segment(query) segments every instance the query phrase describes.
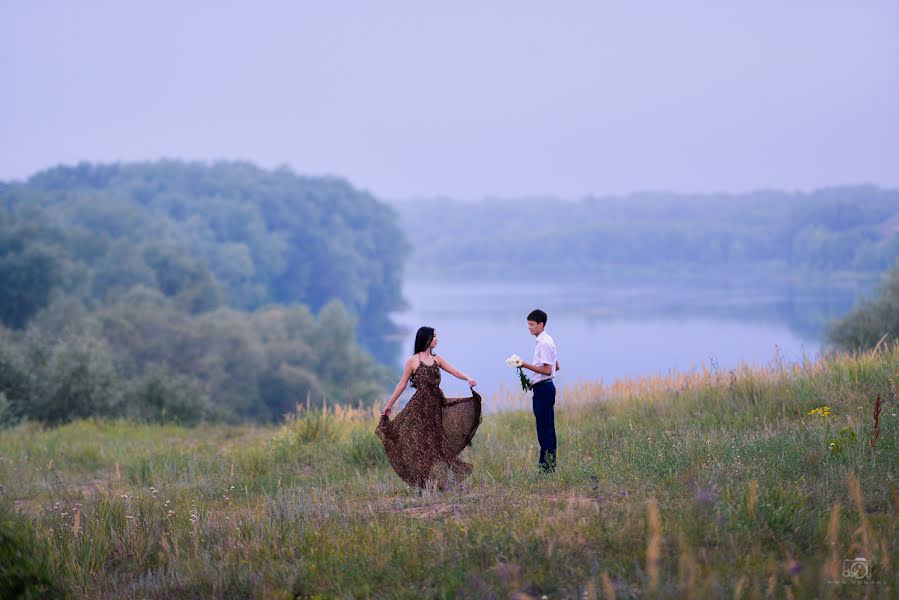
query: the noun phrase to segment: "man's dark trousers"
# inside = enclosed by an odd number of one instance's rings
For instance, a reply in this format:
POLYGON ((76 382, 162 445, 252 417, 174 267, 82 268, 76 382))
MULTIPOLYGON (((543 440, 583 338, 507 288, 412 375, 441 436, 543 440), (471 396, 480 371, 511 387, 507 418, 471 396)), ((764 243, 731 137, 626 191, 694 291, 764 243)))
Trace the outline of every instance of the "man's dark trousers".
POLYGON ((554 424, 554 408, 556 389, 551 379, 533 385, 533 410, 536 420, 537 435, 540 448, 539 469, 553 471, 556 463, 556 436, 554 424))

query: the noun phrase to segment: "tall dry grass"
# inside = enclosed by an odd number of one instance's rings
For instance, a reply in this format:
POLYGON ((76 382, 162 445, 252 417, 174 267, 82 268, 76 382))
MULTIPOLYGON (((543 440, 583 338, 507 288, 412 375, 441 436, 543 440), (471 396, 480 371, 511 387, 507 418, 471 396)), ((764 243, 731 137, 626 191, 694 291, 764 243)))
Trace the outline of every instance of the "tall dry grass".
POLYGON ((278 428, 203 426, 192 429, 85 420, 50 430, 28 424, 0 433, 0 516, 33 532, 22 541, 68 595, 77 598, 227 598, 614 597, 707 598, 895 596, 899 500, 899 426, 895 380, 899 372, 899 346, 882 345, 875 353, 830 356, 790 366, 780 362, 723 372, 702 368, 684 373, 563 388, 556 417, 561 461, 555 476, 539 476, 533 418, 527 409, 487 415, 465 458, 476 466, 464 489, 446 493, 410 491, 388 468, 373 432, 379 417, 379 406, 301 408, 278 428), (871 575, 863 581, 844 576, 844 560, 867 560, 871 575), (876 396, 881 395, 881 410, 875 423, 876 396))

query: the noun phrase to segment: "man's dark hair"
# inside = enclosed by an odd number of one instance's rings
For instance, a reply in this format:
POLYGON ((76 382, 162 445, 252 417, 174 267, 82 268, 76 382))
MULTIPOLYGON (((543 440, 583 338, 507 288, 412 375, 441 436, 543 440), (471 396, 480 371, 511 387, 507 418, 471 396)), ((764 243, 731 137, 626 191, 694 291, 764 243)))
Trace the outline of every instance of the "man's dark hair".
POLYGON ((534 321, 538 323, 546 324, 547 320, 547 314, 543 311, 539 309, 534 309, 536 310, 531 311, 527 317, 527 321, 534 321))

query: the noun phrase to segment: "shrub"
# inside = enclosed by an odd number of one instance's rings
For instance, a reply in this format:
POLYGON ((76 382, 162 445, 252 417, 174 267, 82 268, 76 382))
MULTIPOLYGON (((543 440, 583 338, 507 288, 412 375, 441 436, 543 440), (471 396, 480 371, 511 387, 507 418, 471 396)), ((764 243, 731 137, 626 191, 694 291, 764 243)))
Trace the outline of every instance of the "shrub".
POLYGON ((186 378, 160 373, 154 373, 141 378, 126 395, 127 412, 138 419, 159 424, 170 423, 184 425, 193 425, 203 420, 213 420, 221 415, 213 412, 207 397, 186 378))
POLYGON ((344 455, 349 463, 359 467, 368 467, 387 466, 388 463, 384 449, 374 432, 371 430, 362 431, 354 430, 343 447, 344 455))
POLYGON ((83 337, 60 342, 51 349, 46 364, 38 365, 37 382, 28 403, 24 408, 24 416, 52 425, 93 416, 109 417, 118 415, 121 408, 121 394, 112 354, 102 342, 88 337, 83 337))
POLYGON ((887 272, 878 297, 861 303, 843 319, 833 324, 828 331, 828 338, 839 347, 849 350, 864 350, 872 348, 886 335, 891 340, 899 340, 899 259, 896 264, 887 272))
POLYGON ((36 549, 31 525, 25 520, 15 516, 7 507, 0 507, 0 598, 37 599, 60 597, 62 594, 53 583, 48 567, 40 558, 43 554, 36 549))

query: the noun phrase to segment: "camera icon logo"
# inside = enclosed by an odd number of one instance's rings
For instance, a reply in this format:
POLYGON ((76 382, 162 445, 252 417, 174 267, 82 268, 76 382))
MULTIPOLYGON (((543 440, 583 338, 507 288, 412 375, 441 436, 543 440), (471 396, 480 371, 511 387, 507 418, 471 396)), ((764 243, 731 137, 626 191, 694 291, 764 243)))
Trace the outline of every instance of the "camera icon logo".
POLYGON ((870 573, 869 564, 866 558, 862 557, 857 557, 853 559, 845 559, 842 574, 845 578, 862 579, 870 577, 870 573))

